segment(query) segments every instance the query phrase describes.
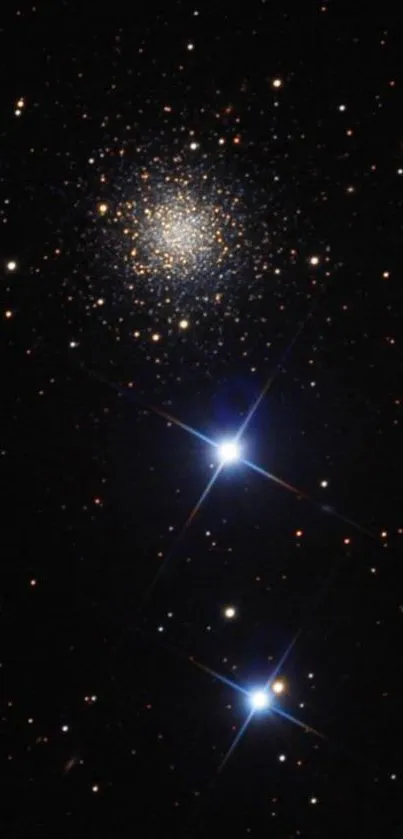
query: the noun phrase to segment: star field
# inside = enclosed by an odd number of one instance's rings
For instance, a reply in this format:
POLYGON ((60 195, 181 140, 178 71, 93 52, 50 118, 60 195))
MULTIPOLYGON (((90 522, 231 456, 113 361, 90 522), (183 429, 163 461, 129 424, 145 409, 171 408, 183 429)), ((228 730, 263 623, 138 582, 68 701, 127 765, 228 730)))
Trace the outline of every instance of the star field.
POLYGON ((104 11, 66 0, 54 6, 41 1, 5 12, 0 32, 3 71, 0 174, 1 302, 4 379, 0 466, 4 490, 0 610, 3 640, 0 658, 4 836, 107 834, 115 836, 240 837, 398 839, 403 829, 401 735, 403 597, 400 561, 403 533, 400 445, 402 390, 400 247, 402 234, 403 140, 401 121, 400 22, 390 7, 362 11, 340 2, 190 6, 182 2, 129 9, 118 2, 104 11))
MULTIPOLYGON (((235 256, 233 272, 236 265, 236 257, 242 249, 243 229, 236 215, 239 199, 224 194, 224 190, 216 187, 217 194, 203 191, 203 186, 209 179, 208 173, 201 176, 202 184, 195 188, 192 182, 192 172, 181 176, 176 173, 178 158, 174 159, 168 170, 174 175, 158 171, 154 184, 148 170, 135 173, 132 183, 124 188, 132 199, 118 204, 111 224, 117 226, 124 245, 118 240, 118 252, 124 248, 125 237, 129 243, 128 252, 122 257, 129 267, 129 290, 134 279, 147 278, 147 293, 158 294, 158 287, 162 282, 162 296, 172 284, 176 294, 178 284, 189 282, 195 295, 195 283, 199 277, 202 281, 211 274, 214 282, 225 279, 226 272, 231 264, 231 255, 235 256), (133 196, 139 192, 137 200, 133 196)), ((100 203, 98 209, 99 214, 107 216, 109 207, 107 203, 100 203)))

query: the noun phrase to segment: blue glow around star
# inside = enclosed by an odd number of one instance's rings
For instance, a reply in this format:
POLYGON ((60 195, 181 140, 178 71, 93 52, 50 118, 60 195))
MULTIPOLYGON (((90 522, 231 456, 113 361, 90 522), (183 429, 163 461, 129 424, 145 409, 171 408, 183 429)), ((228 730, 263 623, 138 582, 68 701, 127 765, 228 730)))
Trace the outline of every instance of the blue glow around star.
POLYGON ((249 696, 249 700, 252 708, 255 711, 259 711, 266 710, 271 706, 272 697, 270 693, 267 689, 257 689, 252 692, 249 696))
POLYGON ((220 462, 225 465, 239 461, 241 454, 241 449, 238 442, 235 438, 234 440, 225 440, 218 444, 218 453, 220 462))

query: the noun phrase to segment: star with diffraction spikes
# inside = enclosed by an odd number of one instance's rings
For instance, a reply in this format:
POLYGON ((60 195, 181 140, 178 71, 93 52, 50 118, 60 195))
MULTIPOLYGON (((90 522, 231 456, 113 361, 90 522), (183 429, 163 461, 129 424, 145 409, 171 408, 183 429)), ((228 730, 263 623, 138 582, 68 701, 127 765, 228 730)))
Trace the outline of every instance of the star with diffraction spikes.
POLYGON ((196 660, 194 657, 190 657, 189 661, 204 672, 228 686, 246 699, 249 710, 243 723, 217 769, 217 775, 222 771, 242 738, 255 715, 265 713, 276 714, 284 718, 306 731, 323 739, 327 739, 325 735, 287 712, 281 707, 280 700, 286 689, 286 683, 279 675, 284 667, 289 656, 301 634, 303 629, 299 629, 288 646, 278 663, 265 684, 248 690, 246 688, 196 660))
MULTIPOLYGON (((273 383, 276 371, 267 381, 250 409, 235 436, 218 442, 161 409, 150 406, 152 410, 173 424, 215 449, 218 462, 213 474, 181 528, 173 546, 172 546, 159 569, 148 590, 146 597, 150 596, 161 575, 166 569, 185 533, 204 503, 224 468, 243 465, 265 478, 277 484, 298 497, 318 506, 321 510, 339 519, 363 534, 378 541, 378 536, 357 522, 339 513, 332 507, 326 506, 315 500, 312 496, 253 462, 243 456, 243 449, 242 438, 247 428, 260 405, 273 383)), ((299 326, 296 334, 287 348, 286 352, 287 356, 302 331, 307 318, 299 326)))
MULTIPOLYGON (((145 601, 148 600, 161 576, 167 569, 179 545, 182 541, 189 527, 194 520, 210 493, 223 470, 239 468, 244 465, 261 476, 294 494, 299 498, 318 506, 320 510, 337 518, 363 534, 379 542, 378 536, 359 523, 344 515, 339 513, 332 507, 323 504, 317 501, 309 494, 255 463, 244 456, 245 445, 243 439, 246 430, 272 385, 279 370, 295 345, 312 313, 312 307, 305 318, 299 325, 294 336, 288 345, 279 364, 272 375, 268 379, 249 410, 235 435, 219 441, 212 439, 202 432, 177 418, 163 409, 153 405, 142 403, 144 407, 213 448, 216 454, 217 464, 203 491, 188 515, 171 547, 148 588, 145 594, 145 601)), ((125 390, 100 376, 89 373, 95 377, 103 381, 115 389, 121 394, 126 394, 125 390)))

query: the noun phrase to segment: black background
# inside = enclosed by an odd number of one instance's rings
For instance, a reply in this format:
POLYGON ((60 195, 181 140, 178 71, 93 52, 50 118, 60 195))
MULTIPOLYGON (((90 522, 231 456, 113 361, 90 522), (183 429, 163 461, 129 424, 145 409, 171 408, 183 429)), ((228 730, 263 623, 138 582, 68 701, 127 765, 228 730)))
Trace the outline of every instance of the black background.
MULTIPOLYGON (((97 834, 115 836, 269 836, 278 839, 348 836, 399 837, 402 830, 401 626, 403 619, 400 433, 402 389, 401 349, 402 125, 400 23, 386 3, 376 13, 337 2, 210 4, 195 10, 185 3, 91 6, 70 2, 10 4, 1 12, 0 45, 2 90, 0 167, 3 360, 1 470, 4 496, 1 565, 3 782, 2 817, 4 836, 97 834), (182 343, 165 330, 162 369, 150 340, 152 321, 112 290, 102 313, 113 332, 120 316, 120 340, 115 342, 86 307, 116 281, 90 215, 97 203, 120 190, 139 146, 143 158, 159 153, 171 156, 192 129, 227 181, 242 185, 249 210, 247 256, 223 320, 209 301, 204 322, 193 325, 182 343), (214 450, 146 406, 155 405, 215 439, 237 428, 270 376, 274 380, 245 433, 249 459, 318 500, 311 504, 241 465, 223 472, 191 525, 177 537, 209 479, 214 450), (247 688, 266 682, 298 631, 298 638, 279 673, 288 688, 278 707, 324 735, 323 739, 275 713, 256 715, 222 771, 216 772, 249 711, 244 695, 198 668, 190 657, 247 688), (269 232, 269 267, 256 281, 255 264, 264 261, 260 236, 262 216, 269 232), (125 147, 128 158, 99 161, 99 149, 125 147), (150 596, 144 597, 161 565, 160 551, 168 560, 150 596), (146 332, 145 344, 137 344, 129 337, 138 326, 146 332), (223 608, 234 603, 237 619, 225 620, 223 608), (20 118, 13 113, 19 97, 26 101, 20 118), (316 272, 308 262, 312 253, 321 256, 316 272), (109 181, 100 191, 99 176, 106 168, 109 181), (218 137, 226 137, 225 149, 218 160, 218 137), (239 122, 223 114, 230 102, 239 122), (351 523, 321 509, 330 505, 351 523), (321 288, 312 307, 312 280, 321 288), (16 273, 6 268, 12 258, 19 262, 16 273)), ((156 327, 164 333, 161 310, 156 327)))

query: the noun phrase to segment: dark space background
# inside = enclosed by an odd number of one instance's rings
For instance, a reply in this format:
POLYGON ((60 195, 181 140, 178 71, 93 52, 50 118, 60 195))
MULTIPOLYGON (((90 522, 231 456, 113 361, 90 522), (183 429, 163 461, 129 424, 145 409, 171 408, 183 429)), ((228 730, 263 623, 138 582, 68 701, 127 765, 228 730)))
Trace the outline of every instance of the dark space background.
MULTIPOLYGON (((402 413, 401 290, 403 155, 401 26, 392 4, 362 5, 342 2, 244 3, 93 4, 37 1, 5 4, 0 14, 1 109, 0 210, 2 381, 1 470, 3 488, 1 578, 2 831, 5 837, 76 836, 266 836, 275 839, 402 836, 402 544, 401 417, 402 413), (164 177, 207 172, 221 219, 226 207, 233 222, 223 271, 207 254, 194 272, 169 278, 160 265, 151 282, 131 266, 126 236, 113 220, 117 207, 144 193, 140 172, 149 169, 164 195, 164 177), (194 429, 215 441, 237 431, 264 388, 264 395, 244 432, 245 458, 302 491, 294 494, 241 462, 224 468, 191 522, 188 518, 211 476, 217 453, 194 429), (272 710, 254 715, 224 766, 218 771, 250 711, 246 692, 276 676, 285 688, 272 710), (240 250, 234 248, 234 229, 240 229, 240 250)), ((155 257, 143 242, 148 268, 155 257)))

